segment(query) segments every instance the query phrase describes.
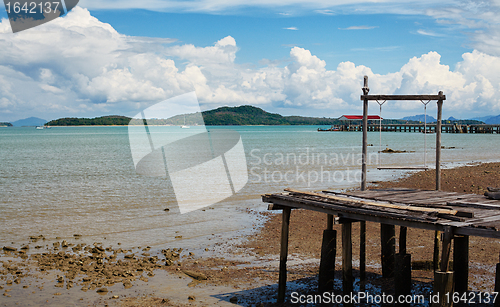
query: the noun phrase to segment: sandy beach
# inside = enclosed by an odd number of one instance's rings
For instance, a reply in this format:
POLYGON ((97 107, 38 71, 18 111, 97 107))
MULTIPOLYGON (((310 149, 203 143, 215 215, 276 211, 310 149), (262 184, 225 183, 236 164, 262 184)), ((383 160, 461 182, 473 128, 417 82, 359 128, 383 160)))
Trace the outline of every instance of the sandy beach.
MULTIPOLYGON (((39 235, 26 239, 27 243, 20 246, 5 246, 0 252, 0 306, 221 306, 225 305, 258 306, 274 305, 278 279, 279 239, 281 216, 278 212, 250 213, 264 216, 267 220, 253 237, 238 238, 214 245, 207 242, 206 255, 197 255, 188 250, 174 248, 157 250, 144 246, 128 249, 121 249, 118 243, 108 245, 97 242, 91 245, 79 243, 78 235, 70 240, 49 240, 39 235)), ((297 210, 293 210, 291 217, 289 248, 289 263, 288 288, 311 294, 316 290, 322 232, 326 226, 326 214, 297 210)), ((500 163, 484 163, 443 170, 443 190, 448 191, 483 194, 488 186, 500 186, 500 163)), ((498 261, 499 245, 497 240, 470 237, 470 252, 469 290, 492 293, 494 285, 494 266, 498 261)), ((428 264, 432 260, 433 232, 408 229, 408 251, 412 256, 414 267, 412 274, 414 287, 424 292, 429 291, 433 276, 428 264)), ((369 289, 391 291, 393 280, 381 278, 379 236, 379 224, 367 223, 367 273, 369 289)), ((370 188, 402 187, 424 189, 432 189, 434 185, 434 170, 411 174, 395 182, 372 182, 370 188)), ((354 244, 353 253, 355 278, 357 273, 359 231, 354 224, 354 244)), ((340 281, 340 257, 337 257, 338 280, 340 281)), ((336 255, 341 254, 340 245, 336 255)))

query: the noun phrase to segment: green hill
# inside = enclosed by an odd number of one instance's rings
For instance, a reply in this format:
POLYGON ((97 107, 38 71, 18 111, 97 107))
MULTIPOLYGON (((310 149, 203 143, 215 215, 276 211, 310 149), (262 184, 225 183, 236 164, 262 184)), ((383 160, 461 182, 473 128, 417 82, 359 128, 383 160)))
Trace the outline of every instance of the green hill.
POLYGON ((11 123, 7 122, 0 122, 0 127, 12 127, 13 125, 11 123))
POLYGON ((85 126, 89 125, 90 126, 95 125, 99 126, 116 125, 128 125, 131 119, 131 118, 123 116, 113 115, 111 116, 107 116, 92 118, 63 118, 51 121, 45 124, 47 126, 85 126))
MULTIPOLYGON (((235 107, 222 107, 215 109, 202 112, 204 124, 209 126, 218 125, 338 125, 346 123, 334 118, 327 118, 295 116, 283 116, 279 114, 267 112, 257 107, 247 105, 235 107)), ((63 118, 51 121, 45 125, 54 126, 102 125, 116 125, 143 124, 143 120, 135 120, 131 122, 131 118, 119 115, 91 118, 63 118)), ((153 125, 183 125, 184 123, 191 126, 203 124, 200 119, 200 113, 185 114, 178 115, 165 119, 148 119, 148 124, 153 125)), ((417 121, 405 120, 401 119, 384 119, 381 124, 391 124, 420 123, 417 121)), ((443 121, 446 123, 453 123, 456 121, 443 121)))

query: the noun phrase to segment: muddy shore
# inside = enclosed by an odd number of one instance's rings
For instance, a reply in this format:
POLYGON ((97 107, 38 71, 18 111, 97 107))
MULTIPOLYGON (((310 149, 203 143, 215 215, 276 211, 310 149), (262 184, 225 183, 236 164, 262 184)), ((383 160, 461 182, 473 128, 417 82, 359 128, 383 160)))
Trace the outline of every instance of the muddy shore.
MULTIPOLYGON (((212 257, 202 257, 189 251, 173 247, 157 250, 145 246, 124 250, 117 244, 107 246, 98 242, 88 245, 80 244, 78 236, 64 240, 51 240, 38 234, 26 239, 26 244, 0 247, 0 306, 68 306, 196 306, 221 305, 263 306, 274 305, 276 291, 281 214, 272 212, 265 212, 266 222, 257 234, 251 237, 206 247, 216 255, 212 257)), ((319 263, 321 236, 326 226, 326 218, 324 214, 295 209, 291 216, 289 247, 289 288, 307 292, 315 291, 319 263)), ((500 186, 500 163, 488 163, 443 170, 442 189, 448 191, 483 194, 488 186, 500 186)), ((500 245, 498 240, 470 237, 470 259, 469 286, 471 291, 492 292, 494 284, 494 267, 498 260, 500 245)), ((433 276, 428 263, 432 260, 433 232, 408 229, 408 250, 415 265, 412 275, 414 287, 428 292, 433 276)), ((374 291, 391 288, 392 280, 381 278, 379 238, 379 224, 367 223, 367 264, 368 282, 374 291)), ((434 170, 411 174, 395 182, 370 183, 375 188, 400 187, 424 189, 434 189, 434 170)), ((357 268, 359 233, 356 223, 353 228, 353 255, 355 274, 357 268)), ((337 271, 340 271, 340 256, 337 260, 337 271)), ((340 245, 336 255, 341 255, 340 245)))

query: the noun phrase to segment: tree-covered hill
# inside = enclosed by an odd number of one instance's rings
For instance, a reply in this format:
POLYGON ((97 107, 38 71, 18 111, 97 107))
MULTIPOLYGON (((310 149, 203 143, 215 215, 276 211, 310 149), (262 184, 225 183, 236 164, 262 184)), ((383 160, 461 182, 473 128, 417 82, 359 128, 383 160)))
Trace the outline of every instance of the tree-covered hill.
POLYGON ((95 125, 98 126, 121 125, 128 125, 131 119, 131 118, 123 116, 115 115, 107 116, 92 118, 63 118, 51 121, 45 124, 47 126, 87 126, 87 125, 91 126, 95 125))

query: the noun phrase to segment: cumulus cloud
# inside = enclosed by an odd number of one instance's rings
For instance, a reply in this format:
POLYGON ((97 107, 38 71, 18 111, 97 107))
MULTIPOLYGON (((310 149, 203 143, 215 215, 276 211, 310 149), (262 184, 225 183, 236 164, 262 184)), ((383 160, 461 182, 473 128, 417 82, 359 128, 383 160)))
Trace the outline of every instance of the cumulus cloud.
MULTIPOLYGON (((262 61, 263 67, 258 68, 234 63, 239 49, 235 39, 228 35, 209 46, 201 47, 188 44, 172 44, 176 40, 133 37, 122 35, 110 26, 91 16, 87 10, 77 7, 66 16, 31 30, 13 34, 9 32, 7 19, 1 22, 0 30, 0 114, 16 118, 0 118, 1 122, 36 115, 47 119, 64 116, 95 116, 111 114, 133 115, 142 109, 167 98, 195 90, 204 109, 228 105, 252 104, 266 109, 285 107, 290 109, 289 113, 303 114, 303 110, 319 116, 338 116, 344 113, 359 113, 361 109, 360 97, 363 75, 369 75, 371 94, 435 94, 441 90, 448 96, 444 113, 458 117, 500 113, 500 65, 500 58, 477 50, 463 55, 463 59, 454 68, 441 64, 441 56, 433 51, 411 59, 398 71, 384 75, 376 74, 368 67, 350 62, 340 62, 334 70, 327 70, 325 61, 306 49, 295 46, 290 49, 290 59, 286 62, 262 61)), ((401 116, 421 111, 420 103, 392 102, 384 116, 401 116)))

